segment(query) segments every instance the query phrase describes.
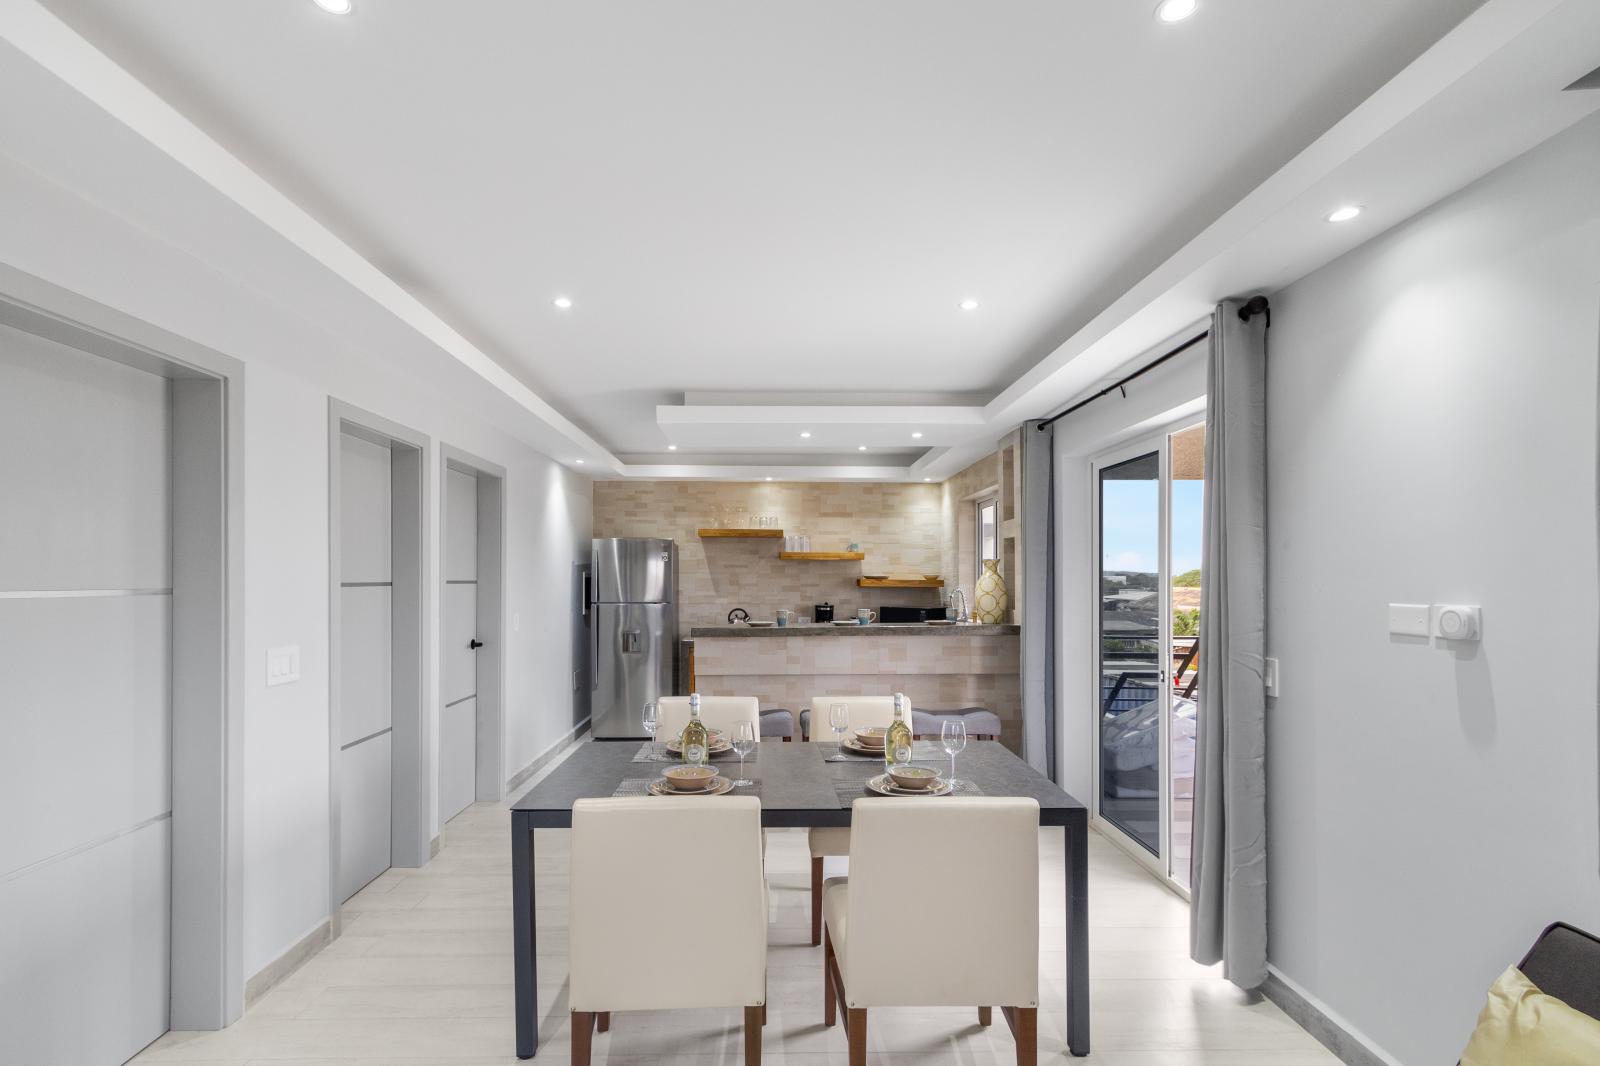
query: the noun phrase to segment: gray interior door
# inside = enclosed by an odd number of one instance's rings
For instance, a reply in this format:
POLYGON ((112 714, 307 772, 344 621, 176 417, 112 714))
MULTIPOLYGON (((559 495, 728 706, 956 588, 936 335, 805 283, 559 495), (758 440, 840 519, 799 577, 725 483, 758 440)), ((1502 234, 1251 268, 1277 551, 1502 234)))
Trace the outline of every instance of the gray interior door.
POLYGON ((443 701, 440 724, 440 820, 448 821, 472 803, 476 796, 478 713, 478 618, 478 480, 473 474, 453 469, 446 469, 444 506, 445 546, 443 701))
POLYGON ((0 766, 0 811, 5 811, 0 856, 0 1062, 48 1066, 115 1066, 167 1030, 170 971, 171 749, 170 394, 167 380, 0 326, 0 766))
POLYGON ((391 866, 392 679, 392 563, 391 453, 388 447, 346 433, 340 436, 340 685, 339 792, 340 862, 338 884, 341 899, 347 899, 391 866))

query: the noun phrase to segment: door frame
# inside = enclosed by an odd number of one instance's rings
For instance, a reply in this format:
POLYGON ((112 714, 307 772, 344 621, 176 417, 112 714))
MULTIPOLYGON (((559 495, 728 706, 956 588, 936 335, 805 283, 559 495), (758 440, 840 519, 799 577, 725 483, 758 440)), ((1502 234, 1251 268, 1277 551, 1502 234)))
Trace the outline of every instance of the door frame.
POLYGON ((341 436, 348 433, 391 450, 391 867, 420 868, 431 856, 429 786, 432 755, 426 712, 430 663, 423 651, 430 605, 428 515, 427 456, 432 444, 426 435, 330 396, 328 403, 329 609, 328 653, 329 759, 329 852, 328 909, 331 933, 336 938, 342 930, 340 887, 341 818, 339 761, 342 714, 340 694, 342 598, 341 491, 341 436))
MULTIPOLYGON (((484 643, 478 653, 475 797, 477 801, 500 801, 507 793, 504 691, 506 687, 505 560, 506 468, 454 446, 441 443, 439 468, 441 505, 441 561, 447 546, 443 543, 447 522, 445 515, 448 470, 471 474, 477 478, 477 638, 484 643)), ((441 665, 445 654, 445 629, 442 611, 439 626, 439 650, 441 665)), ((442 683, 435 731, 442 720, 442 683)), ((444 566, 440 567, 440 600, 443 604, 444 566)))
POLYGON ((1172 840, 1171 727, 1172 612, 1171 607, 1171 436, 1204 423, 1204 411, 1169 420, 1154 430, 1124 441, 1089 457, 1089 509, 1094 549, 1092 557, 1093 587, 1098 590, 1102 563, 1100 471, 1154 451, 1158 457, 1158 583, 1160 587, 1158 650, 1162 691, 1169 697, 1158 718, 1158 855, 1154 855, 1101 813, 1101 767, 1100 730, 1102 714, 1100 690, 1101 610, 1095 609, 1093 628, 1093 668, 1089 673, 1093 703, 1091 756, 1092 778, 1091 822, 1107 839, 1156 876, 1173 891, 1188 901, 1191 892, 1171 875, 1170 869, 1172 840))
POLYGON ((0 323, 108 360, 155 374, 172 381, 172 798, 169 1029, 219 1030, 241 1017, 244 1005, 243 890, 244 466, 244 363, 13 268, 0 264, 0 323))

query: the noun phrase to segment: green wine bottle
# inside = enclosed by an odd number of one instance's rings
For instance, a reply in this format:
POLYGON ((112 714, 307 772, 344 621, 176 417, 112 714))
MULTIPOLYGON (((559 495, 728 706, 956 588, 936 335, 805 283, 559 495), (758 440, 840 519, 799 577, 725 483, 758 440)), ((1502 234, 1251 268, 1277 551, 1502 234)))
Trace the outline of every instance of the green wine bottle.
POLYGON ((899 765, 910 765, 912 761, 912 744, 913 736, 907 713, 907 700, 903 693, 895 693, 894 698, 894 715, 887 732, 885 743, 885 762, 888 767, 899 765))
POLYGON ((702 765, 707 761, 709 750, 709 737, 708 732, 700 717, 700 697, 698 692, 690 695, 689 704, 690 717, 680 736, 681 759, 685 764, 702 765))

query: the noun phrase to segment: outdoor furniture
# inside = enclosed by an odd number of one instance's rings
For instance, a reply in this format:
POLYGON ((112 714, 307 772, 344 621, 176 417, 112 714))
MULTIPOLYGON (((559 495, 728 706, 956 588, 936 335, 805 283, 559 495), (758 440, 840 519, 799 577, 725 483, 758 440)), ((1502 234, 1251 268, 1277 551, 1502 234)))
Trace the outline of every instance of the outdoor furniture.
POLYGON ((750 1066, 761 1062, 762 1026, 765 1020, 767 889, 763 874, 760 804, 754 797, 702 797, 693 802, 663 802, 650 797, 577 800, 572 807, 569 1006, 571 1013, 573 1066, 588 1066, 594 1028, 609 1029, 613 1011, 744 1007, 745 1063, 750 1066), (714 914, 717 933, 716 965, 700 967, 692 980, 684 980, 682 930, 663 915, 714 914), (627 905, 617 887, 650 884, 648 905, 627 905))
MULTIPOLYGON (((535 829, 571 828, 574 805, 582 799, 614 796, 622 782, 655 774, 650 764, 633 762, 644 745, 627 742, 589 742, 578 745, 547 777, 511 805, 514 926, 516 1054, 526 1059, 537 1052, 539 1005, 536 1000, 535 829)), ((1088 820, 1086 807, 998 743, 975 742, 961 755, 960 776, 985 797, 1030 797, 1039 803, 1038 825, 1063 828, 1064 838, 1066 1043, 1075 1056, 1090 1052, 1088 921, 1088 820)), ((760 820, 764 827, 849 827, 853 813, 852 803, 868 778, 882 772, 882 760, 863 758, 833 764, 823 761, 828 749, 819 744, 765 744, 747 771, 757 784, 736 794, 757 796, 761 804, 760 820)), ((918 761, 943 759, 936 745, 917 743, 918 761)), ((699 804, 707 798, 649 799, 660 804, 699 804)))
MULTIPOLYGON (((827 856, 841 857, 849 855, 850 837, 848 828, 826 828, 814 827, 808 831, 808 844, 811 856, 810 873, 811 943, 815 946, 822 942, 822 902, 824 861, 827 856)), ((850 707, 850 730, 875 727, 887 727, 893 719, 894 701, 893 696, 814 696, 811 701, 812 721, 827 725, 830 704, 845 703, 850 707)))
POLYGON ((832 1027, 839 1007, 844 1009, 850 1066, 865 1066, 869 1009, 886 1006, 976 1006, 981 1024, 990 1024, 992 1005, 1000 1005, 1015 1037, 1018 1066, 1036 1066, 1039 930, 1038 802, 1027 798, 951 798, 938 803, 917 799, 860 799, 854 803, 850 877, 830 879, 825 890, 824 1024, 832 1027), (974 900, 982 900, 987 916, 981 923, 950 918, 966 912, 974 900), (937 856, 937 873, 930 873, 931 856, 937 856))
POLYGON ((952 718, 958 718, 965 724, 968 738, 975 740, 999 740, 1001 735, 1001 723, 998 715, 984 708, 975 707, 955 710, 935 710, 913 709, 913 732, 916 737, 934 740, 940 739, 943 722, 952 718))

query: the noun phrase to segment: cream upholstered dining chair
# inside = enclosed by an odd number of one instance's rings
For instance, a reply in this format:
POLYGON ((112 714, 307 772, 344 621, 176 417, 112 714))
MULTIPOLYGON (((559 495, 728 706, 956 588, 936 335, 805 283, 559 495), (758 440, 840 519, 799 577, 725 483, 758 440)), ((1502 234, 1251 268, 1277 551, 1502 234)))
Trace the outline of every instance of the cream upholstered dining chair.
MULTIPOLYGON (((701 718, 706 727, 720 730, 731 740, 738 724, 746 722, 751 724, 757 741, 760 741, 760 718, 759 701, 756 697, 711 696, 701 695, 701 718)), ((689 719, 689 696, 669 696, 658 699, 658 708, 660 716, 657 736, 663 740, 679 736, 689 719)))
POLYGON ((830 879, 825 887, 824 1022, 834 1026, 838 1008, 845 1011, 850 1066, 865 1066, 868 1009, 892 1006, 977 1006, 980 1024, 989 1025, 992 1005, 1000 1005, 1016 1040, 1018 1066, 1035 1066, 1037 1055, 1039 916, 1038 802, 1030 798, 950 798, 938 799, 865 798, 854 803, 850 877, 830 879), (970 920, 973 900, 983 900, 987 921, 970 920))
MULTIPOLYGON (((816 739, 825 729, 830 730, 829 717, 831 704, 843 703, 849 706, 849 726, 851 730, 874 727, 887 727, 893 719, 894 701, 892 696, 822 696, 812 696, 810 704, 808 739, 816 739)), ((822 900, 824 859, 829 856, 838 857, 848 856, 850 852, 850 830, 846 827, 813 827, 807 832, 811 860, 811 942, 814 947, 822 942, 822 900)))
POLYGON ((570 871, 570 994, 572 1066, 588 1066, 594 1027, 608 1031, 612 1011, 744 1007, 745 1063, 761 1062, 761 1035, 765 1017, 768 898, 762 863, 760 801, 754 797, 721 796, 690 799, 639 797, 578 800, 573 806, 570 871), (686 938, 677 915, 715 935, 715 951, 707 955, 695 937, 686 938))

